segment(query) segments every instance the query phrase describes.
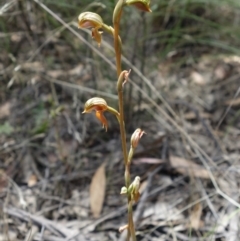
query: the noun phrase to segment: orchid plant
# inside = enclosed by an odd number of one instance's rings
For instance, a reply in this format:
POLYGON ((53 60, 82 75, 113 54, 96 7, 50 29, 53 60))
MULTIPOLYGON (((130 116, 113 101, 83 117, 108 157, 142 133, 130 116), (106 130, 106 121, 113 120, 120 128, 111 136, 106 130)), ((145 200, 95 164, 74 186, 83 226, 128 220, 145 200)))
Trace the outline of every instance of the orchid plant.
POLYGON ((140 196, 139 192, 140 182, 140 178, 138 175, 131 183, 130 168, 132 157, 140 139, 145 132, 139 128, 132 134, 131 139, 129 152, 127 148, 126 133, 124 119, 123 96, 123 88, 128 79, 130 71, 122 70, 121 64, 122 46, 122 42, 119 34, 120 30, 120 22, 124 6, 134 6, 138 9, 148 12, 151 12, 150 7, 150 0, 118 0, 113 12, 113 27, 105 24, 100 16, 93 12, 84 12, 79 15, 78 20, 78 24, 79 28, 91 28, 93 38, 98 44, 100 46, 102 38, 102 33, 106 32, 113 36, 116 61, 117 75, 118 79, 117 84, 118 99, 119 111, 109 106, 105 100, 99 97, 95 97, 90 99, 85 103, 85 107, 83 113, 88 113, 94 111, 98 120, 101 122, 107 132, 108 124, 103 112, 107 111, 115 115, 118 121, 120 128, 122 147, 125 169, 125 186, 121 190, 120 194, 126 195, 128 204, 128 220, 127 224, 119 228, 119 232, 127 229, 127 241, 131 240, 136 241, 136 237, 133 219, 133 214, 132 209, 133 203, 138 201, 140 196))

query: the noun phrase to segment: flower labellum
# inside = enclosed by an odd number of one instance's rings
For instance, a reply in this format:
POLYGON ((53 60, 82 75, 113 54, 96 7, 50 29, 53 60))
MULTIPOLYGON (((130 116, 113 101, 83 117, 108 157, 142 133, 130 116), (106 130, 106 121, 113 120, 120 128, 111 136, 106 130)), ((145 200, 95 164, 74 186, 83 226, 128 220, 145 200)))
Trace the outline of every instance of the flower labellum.
POLYGON ((139 142, 139 141, 143 134, 147 134, 139 128, 137 129, 136 129, 134 133, 132 134, 131 141, 131 145, 133 149, 134 147, 134 150, 137 146, 139 142))
POLYGON ((150 12, 152 12, 149 5, 150 5, 150 0, 126 0, 126 2, 124 2, 128 5, 132 5, 139 9, 143 11, 150 12))
POLYGON ((102 36, 101 38, 102 31, 100 31, 96 28, 92 28, 92 38, 94 38, 96 42, 97 42, 99 47, 100 47, 102 36))
POLYGON ((96 116, 100 121, 103 125, 103 126, 106 130, 107 131, 108 124, 106 119, 102 113, 108 109, 108 106, 105 100, 101 98, 97 97, 95 97, 90 99, 85 103, 85 107, 83 113, 89 113, 94 110, 96 111, 96 116))

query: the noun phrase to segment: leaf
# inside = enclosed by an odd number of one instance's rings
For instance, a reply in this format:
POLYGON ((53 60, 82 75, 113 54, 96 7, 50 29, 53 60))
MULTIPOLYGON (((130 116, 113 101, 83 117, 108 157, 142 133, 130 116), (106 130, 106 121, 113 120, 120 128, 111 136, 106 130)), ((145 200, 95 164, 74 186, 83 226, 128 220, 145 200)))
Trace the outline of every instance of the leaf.
POLYGON ((5 189, 7 188, 8 184, 7 174, 3 171, 5 170, 0 169, 0 193, 5 189))
POLYGON ((236 99, 229 100, 225 102, 225 104, 231 106, 235 107, 236 106, 240 106, 240 98, 236 98, 236 99))
POLYGON ((10 122, 6 122, 2 125, 0 125, 0 134, 6 134, 7 135, 11 134, 14 130, 14 128, 8 123, 10 122))
POLYGON ((99 217, 99 216, 101 212, 104 200, 105 194, 106 183, 105 168, 105 163, 103 163, 97 170, 94 175, 91 182, 90 187, 90 205, 92 213, 95 218, 99 217))
POLYGON ((28 62, 21 64, 22 69, 27 71, 31 71, 40 72, 45 71, 45 69, 42 62, 35 61, 37 62, 28 62))
POLYGON ((206 81, 203 76, 199 73, 195 71, 194 70, 191 74, 191 78, 194 83, 198 85, 203 86, 206 84, 206 81))
POLYGON ((48 120, 43 120, 42 123, 41 123, 32 130, 31 133, 35 134, 39 134, 46 133, 47 130, 49 126, 49 124, 48 120))
POLYGON ((202 209, 202 205, 201 203, 197 203, 197 205, 196 203, 191 211, 190 218, 190 227, 196 230, 197 230, 203 226, 203 222, 201 221, 202 209))
POLYGON ((28 187, 32 187, 36 185, 37 181, 37 176, 33 174, 30 176, 29 177, 27 181, 28 187))
POLYGON ((189 160, 186 160, 186 159, 174 156, 171 156, 169 157, 171 166, 176 169, 177 172, 188 176, 192 175, 195 177, 197 177, 205 179, 209 179, 209 174, 207 170, 203 167, 189 160))
POLYGON ((10 115, 11 104, 10 102, 6 102, 6 103, 1 105, 0 108, 0 119, 7 117, 10 115))
POLYGON ((148 182, 147 181, 143 181, 140 185, 139 192, 141 195, 143 193, 147 186, 148 182))
POLYGON ((38 134, 45 133, 49 127, 49 122, 48 115, 43 102, 40 102, 38 106, 37 105, 32 111, 34 118, 35 125, 33 129, 31 130, 31 134, 38 134))

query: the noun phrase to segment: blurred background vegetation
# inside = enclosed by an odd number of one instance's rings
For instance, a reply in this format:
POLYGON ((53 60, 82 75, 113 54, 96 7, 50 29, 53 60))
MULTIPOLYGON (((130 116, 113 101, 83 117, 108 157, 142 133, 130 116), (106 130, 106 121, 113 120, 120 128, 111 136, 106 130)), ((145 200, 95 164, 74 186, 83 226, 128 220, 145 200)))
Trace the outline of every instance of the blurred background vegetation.
MULTIPOLYGON (((148 14, 142 13, 134 9, 126 8, 123 17, 121 31, 124 47, 124 54, 130 62, 140 69, 143 74, 148 74, 158 69, 160 63, 168 63, 173 61, 175 66, 184 66, 196 63, 203 54, 210 54, 212 58, 216 58, 221 54, 239 54, 239 47, 240 31, 239 26, 240 18, 239 14, 240 8, 240 4, 238 0, 165 0, 158 1, 151 1, 152 14, 148 14)), ((29 53, 25 57, 33 60, 39 58, 50 66, 57 61, 62 64, 62 68, 67 65, 89 61, 94 61, 94 65, 98 67, 94 69, 110 80, 113 79, 112 73, 107 70, 104 61, 99 61, 98 56, 83 44, 52 14, 48 12, 37 3, 39 1, 7 1, 2 3, 0 24, 2 29, 0 46, 2 51, 1 62, 5 67, 14 64, 16 65, 22 61, 20 55, 29 52, 30 48, 38 52, 33 54, 29 53), (58 60, 54 58, 54 36, 60 46, 68 46, 72 60, 63 56, 58 56, 58 60), (25 43, 29 40, 29 44, 25 43)), ((94 11, 100 14, 106 23, 111 24, 111 15, 116 1, 80 1, 48 0, 41 2, 61 19, 67 23, 75 23, 72 27, 89 42, 92 43, 91 37, 87 34, 76 28, 77 17, 81 11, 94 11)), ((104 55, 113 62, 113 54, 108 52, 104 55)), ((111 39, 104 34, 104 39, 111 44, 111 39)), ((2 78, 8 82, 10 78, 2 78)))
MULTIPOLYGON (((215 0, 208 1, 208 0, 164 0, 160 1, 152 1, 151 6, 153 13, 146 15, 138 11, 126 8, 122 23, 122 32, 125 42, 129 40, 131 44, 126 43, 125 45, 132 49, 135 43, 141 50, 144 46, 153 50, 156 57, 164 58, 173 51, 184 56, 190 52, 195 58, 200 53, 216 50, 216 54, 220 52, 239 53, 239 13, 240 3, 236 0, 223 0, 219 1, 215 0), (132 29, 136 30, 131 32, 132 29)), ((1 27, 3 32, 8 33, 21 30, 25 26, 30 34, 38 34, 39 31, 53 31, 62 26, 54 17, 39 8, 37 4, 30 1, 18 1, 18 10, 22 11, 19 17, 16 12, 12 15, 6 10, 14 4, 14 0, 9 3, 7 1, 4 8, 2 8, 1 27), (30 26, 34 24, 37 26, 30 26)), ((105 22, 111 24, 111 15, 116 1, 70 1, 72 2, 62 0, 58 1, 49 1, 41 1, 66 22, 76 21, 80 12, 85 11, 94 11, 100 14, 103 18, 105 22)), ((12 52, 10 39, 6 37, 1 41, 5 50, 12 52)), ((71 44, 72 43, 66 33, 62 33, 62 37, 71 44)))
MULTIPOLYGON (((114 64, 114 56, 112 48, 112 39, 104 33, 103 38, 109 44, 98 49, 96 44, 92 41, 89 31, 77 30, 77 16, 84 11, 94 11, 101 15, 105 22, 110 25, 115 1, 104 0, 100 1, 67 1, 63 0, 29 1, 13 1, 2 3, 0 15, 1 35, 0 49, 2 53, 0 57, 1 65, 1 87, 4 91, 1 95, 1 101, 5 100, 5 93, 9 92, 9 87, 15 82, 28 82, 31 78, 29 71, 35 68, 26 63, 37 62, 38 73, 45 74, 48 69, 61 70, 65 73, 82 63, 86 73, 92 72, 90 77, 83 73, 85 80, 80 81, 82 86, 88 87, 110 93, 115 93, 115 73, 106 61, 107 60, 114 64), (94 47, 91 49, 76 36, 76 32, 94 47), (102 52, 106 59, 100 58, 96 50, 102 52), (69 31, 69 27, 75 31, 75 35, 69 31), (68 27, 63 25, 63 21, 68 24, 68 27)), ((150 78, 155 75, 157 71, 163 74, 168 74, 173 71, 180 73, 180 69, 184 67, 190 67, 200 62, 201 56, 207 56, 212 59, 217 59, 222 55, 238 55, 240 51, 240 27, 240 2, 236 0, 163 0, 159 1, 153 0, 151 4, 152 14, 146 14, 131 8, 125 8, 121 25, 121 32, 123 43, 123 55, 143 74, 150 78)), ((68 82, 76 82, 56 71, 52 76, 68 82)), ((132 77, 140 87, 144 85, 133 70, 132 77)), ((133 97, 131 86, 127 94, 129 103, 133 97)), ((141 101, 141 94, 135 94, 135 100, 141 101)), ((131 68, 128 63, 124 61, 124 68, 131 68)), ((151 95, 151 90, 146 90, 151 95)))

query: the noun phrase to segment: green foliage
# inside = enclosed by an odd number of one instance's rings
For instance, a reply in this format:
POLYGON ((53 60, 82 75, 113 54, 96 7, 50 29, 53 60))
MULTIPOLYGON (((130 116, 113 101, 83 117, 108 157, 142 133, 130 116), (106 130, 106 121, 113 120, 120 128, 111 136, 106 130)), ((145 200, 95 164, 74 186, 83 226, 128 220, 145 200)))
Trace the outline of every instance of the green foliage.
POLYGON ((162 46, 163 44, 164 56, 173 50, 192 50, 204 47, 210 51, 217 49, 223 52, 227 52, 239 54, 239 44, 240 30, 238 26, 238 18, 240 11, 240 1, 228 0, 220 1, 214 0, 210 1, 204 0, 192 0, 170 1, 165 0, 157 2, 154 6, 157 10, 154 14, 154 26, 157 20, 160 24, 158 27, 160 31, 156 31, 147 37, 147 39, 158 39, 162 46))
POLYGON ((0 134, 4 134, 9 135, 12 133, 13 133, 14 129, 7 120, 4 124, 0 125, 0 134))
MULTIPOLYGON (((229 53, 239 54, 240 44, 239 40, 240 36, 239 20, 240 6, 240 1, 236 0, 182 0, 174 1, 166 0, 156 1, 152 0, 151 3, 152 14, 145 16, 149 24, 143 26, 145 34, 138 39, 140 47, 147 43, 156 42, 158 46, 151 46, 157 54, 156 47, 160 56, 164 57, 173 51, 183 52, 190 51, 194 55, 199 56, 199 49, 203 48, 209 51, 218 51, 229 53)), ((66 22, 70 22, 77 19, 79 12, 90 11, 100 14, 106 24, 111 24, 111 17, 108 13, 113 10, 116 1, 112 0, 93 1, 87 0, 80 1, 50 0, 46 0, 42 2, 66 22)), ((138 31, 141 32, 141 26, 138 25, 141 14, 134 10, 130 14, 123 14, 121 35, 124 36, 124 40, 130 47, 136 36, 126 22, 130 22, 135 24, 134 28, 139 27, 138 31)), ((51 31, 62 26, 57 20, 47 13, 41 13, 36 9, 35 15, 38 26, 51 31)), ((20 30, 21 26, 15 23, 14 19, 6 21, 7 17, 3 16, 3 21, 0 21, 0 25, 4 32, 14 32, 13 28, 20 30)), ((12 47, 10 35, 6 35, 0 45, 0 47, 5 49, 11 53, 12 47)), ((68 38, 67 30, 63 35, 64 39, 71 44, 72 38, 68 38)), ((132 55, 130 50, 129 55, 128 57, 132 55)))
POLYGON ((34 123, 34 127, 32 131, 31 132, 32 134, 36 134, 45 133, 47 130, 49 126, 49 120, 48 115, 43 102, 41 102, 37 107, 33 109, 34 123))

